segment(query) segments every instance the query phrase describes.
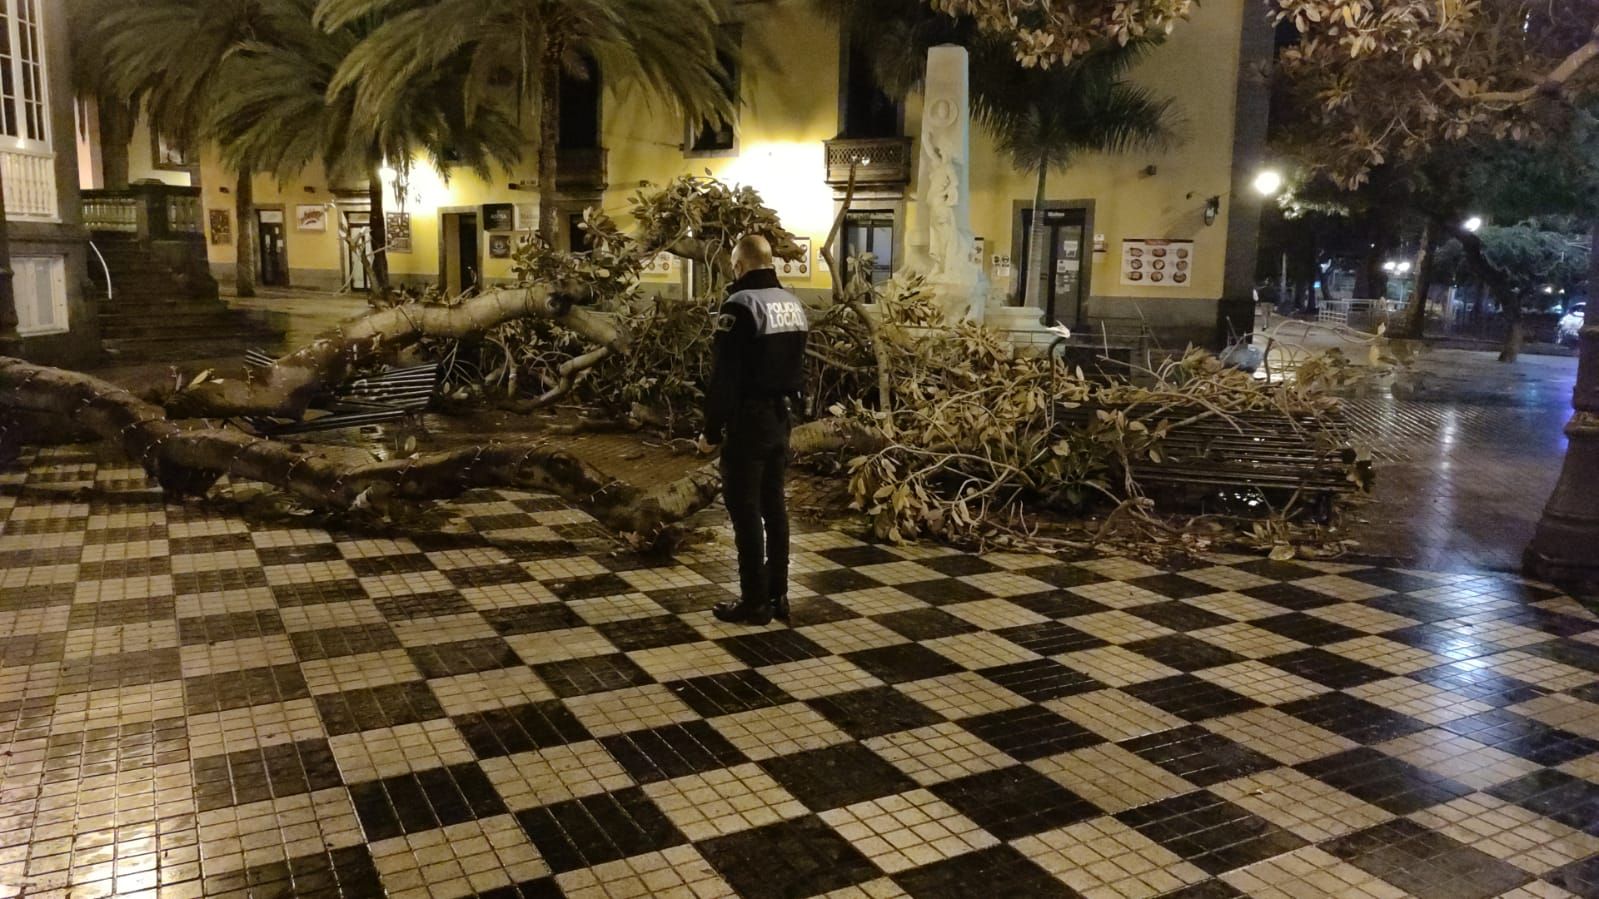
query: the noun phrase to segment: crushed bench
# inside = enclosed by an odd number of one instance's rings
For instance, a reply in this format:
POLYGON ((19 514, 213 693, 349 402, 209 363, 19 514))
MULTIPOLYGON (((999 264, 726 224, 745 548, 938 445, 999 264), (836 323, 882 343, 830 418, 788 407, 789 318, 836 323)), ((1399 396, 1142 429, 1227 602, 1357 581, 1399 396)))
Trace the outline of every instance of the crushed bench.
MULTIPOLYGON (((386 368, 376 373, 351 379, 312 401, 311 408, 321 413, 298 420, 247 415, 244 420, 258 433, 269 436, 316 432, 374 425, 398 420, 417 413, 426 408, 441 385, 446 374, 444 363, 386 368)), ((245 351, 245 367, 252 369, 270 368, 275 358, 258 348, 245 351)))
MULTIPOLYGON (((1295 419, 1279 411, 1236 413, 1231 422, 1215 417, 1171 429, 1162 444, 1162 460, 1133 462, 1131 474, 1140 485, 1163 487, 1164 498, 1177 505, 1203 505, 1225 492, 1259 497, 1280 510, 1293 501, 1318 521, 1330 519, 1335 499, 1370 488, 1370 462, 1362 460, 1352 444, 1341 411, 1327 412, 1319 419, 1306 416, 1295 419)), ((1062 411, 1062 419, 1088 427, 1099 409, 1087 405, 1062 411)), ((1167 416, 1174 424, 1184 416, 1175 413, 1167 416)), ((1131 416, 1137 413, 1136 407, 1124 410, 1131 416)))

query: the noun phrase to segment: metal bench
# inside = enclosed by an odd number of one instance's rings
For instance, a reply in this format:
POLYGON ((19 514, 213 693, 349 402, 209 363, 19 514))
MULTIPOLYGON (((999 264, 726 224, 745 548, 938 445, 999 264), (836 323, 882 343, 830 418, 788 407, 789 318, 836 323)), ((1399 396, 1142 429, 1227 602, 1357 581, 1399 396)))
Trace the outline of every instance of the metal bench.
MULTIPOLYGON (((1162 498, 1177 506, 1214 506, 1222 496, 1224 506, 1263 502, 1280 511, 1292 503, 1323 522, 1331 517, 1336 498, 1370 488, 1370 460, 1362 460, 1352 444, 1341 413, 1329 413, 1318 420, 1307 417, 1293 419, 1280 412, 1252 412, 1236 414, 1231 422, 1214 418, 1189 423, 1169 431, 1162 445, 1162 460, 1133 462, 1131 475, 1140 485, 1162 487, 1162 498)), ((1087 428, 1099 409, 1086 406, 1062 411, 1062 418, 1087 428)), ((1175 413, 1167 417, 1174 422, 1182 417, 1175 413)), ((1125 409, 1131 417, 1139 410, 1125 409)))
MULTIPOLYGON (((311 408, 323 413, 297 420, 263 417, 245 417, 245 421, 258 433, 270 436, 315 432, 373 425, 394 421, 417 413, 426 408, 443 381, 445 370, 443 364, 429 364, 385 369, 373 374, 353 379, 312 401, 311 408)), ((257 348, 245 351, 246 368, 261 369, 270 367, 275 361, 273 357, 257 348)))

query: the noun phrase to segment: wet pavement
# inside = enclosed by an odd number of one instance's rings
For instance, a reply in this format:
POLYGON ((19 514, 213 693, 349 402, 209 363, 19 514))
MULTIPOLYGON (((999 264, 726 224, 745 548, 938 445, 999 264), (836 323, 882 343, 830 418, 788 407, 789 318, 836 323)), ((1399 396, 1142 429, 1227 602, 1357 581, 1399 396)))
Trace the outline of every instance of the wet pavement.
POLYGON ((1563 428, 1572 415, 1571 401, 1576 369, 1575 358, 1526 356, 1514 365, 1499 364, 1490 353, 1434 349, 1392 388, 1349 400, 1349 418, 1362 444, 1373 449, 1378 471, 1374 494, 1350 515, 1351 532, 1361 552, 1435 570, 1516 572, 1523 552, 1559 476, 1567 445, 1563 428))
POLYGON ((803 528, 795 543, 792 626, 728 627, 708 612, 737 582, 726 535, 660 565, 613 553, 592 520, 545 496, 482 490, 450 505, 458 522, 433 533, 360 535, 198 503, 173 505, 129 462, 70 447, 28 453, 0 482, 0 896, 964 896, 1557 897, 1599 895, 1599 619, 1559 592, 1508 577, 1215 555, 1169 571, 1118 558, 1058 557, 870 545, 830 528, 803 528))

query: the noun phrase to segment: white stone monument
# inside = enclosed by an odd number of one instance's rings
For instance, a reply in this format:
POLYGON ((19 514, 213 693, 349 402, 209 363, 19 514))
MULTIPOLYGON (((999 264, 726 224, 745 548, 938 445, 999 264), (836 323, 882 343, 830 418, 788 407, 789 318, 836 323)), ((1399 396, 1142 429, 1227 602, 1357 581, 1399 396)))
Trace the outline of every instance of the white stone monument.
POLYGON ((970 116, 967 50, 961 46, 945 45, 930 48, 925 85, 917 200, 919 207, 918 226, 911 242, 917 269, 922 273, 951 323, 964 319, 982 321, 988 288, 980 260, 974 258, 975 239, 970 222, 969 164, 970 116))

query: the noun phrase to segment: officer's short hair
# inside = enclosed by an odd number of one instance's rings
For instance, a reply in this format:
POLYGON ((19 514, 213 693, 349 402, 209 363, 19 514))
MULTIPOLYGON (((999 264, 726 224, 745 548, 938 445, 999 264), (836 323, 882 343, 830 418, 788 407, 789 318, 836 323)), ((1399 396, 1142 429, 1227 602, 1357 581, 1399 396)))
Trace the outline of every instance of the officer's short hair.
POLYGON ((743 264, 748 271, 774 267, 774 257, 770 242, 760 234, 753 233, 744 235, 733 248, 732 258, 735 265, 743 264))

